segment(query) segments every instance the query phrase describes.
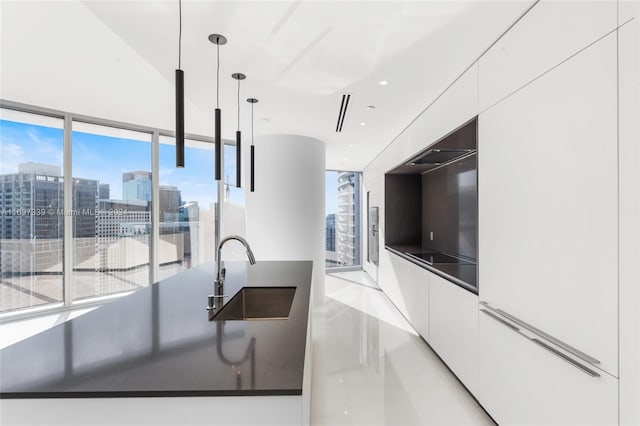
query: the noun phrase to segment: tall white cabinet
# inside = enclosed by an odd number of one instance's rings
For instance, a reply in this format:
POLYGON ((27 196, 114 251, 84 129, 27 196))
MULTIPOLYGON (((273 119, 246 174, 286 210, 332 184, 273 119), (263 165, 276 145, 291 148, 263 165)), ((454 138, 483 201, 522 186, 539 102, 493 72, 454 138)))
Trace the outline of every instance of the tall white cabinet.
MULTIPOLYGON (((562 25, 552 35, 558 39, 557 45, 544 43, 532 52, 538 63, 550 66, 522 81, 520 87, 479 115, 479 280, 480 284, 479 349, 479 400, 499 424, 615 424, 619 423, 618 402, 618 245, 619 239, 618 164, 618 67, 615 3, 602 2, 575 9, 590 18, 581 25, 573 25, 570 50, 568 41, 561 38, 562 25), (565 57, 556 57, 563 48, 565 57), (557 63, 547 63, 552 56, 557 63)), ((499 93, 500 70, 490 53, 484 72, 493 71, 489 86, 483 86, 483 60, 480 61, 480 94, 499 93)), ((515 31, 506 45, 516 43, 531 22, 525 17, 521 34, 515 31)), ((528 32, 531 41, 522 41, 524 49, 514 56, 528 54, 527 45, 535 42, 535 34, 528 32)), ((534 24, 549 6, 543 4, 531 17, 534 24)), ((572 16, 569 11, 561 18, 569 24, 582 18, 572 16)), ((511 84, 513 77, 508 77, 505 84, 511 84)))
POLYGON ((598 367, 612 375, 617 376, 618 185, 616 36, 612 33, 479 116, 479 203, 480 299, 500 308, 600 361, 598 367))
MULTIPOLYGON (((420 303, 399 296, 403 294, 427 299, 408 286, 401 293, 388 285, 385 264, 381 262, 381 286, 413 323, 422 318, 421 334, 499 424, 640 425, 640 96, 640 1, 539 1, 493 45, 454 86, 405 132, 411 137, 399 137, 387 152, 395 152, 394 159, 385 153, 364 173, 380 173, 381 163, 398 163, 418 150, 414 143, 424 134, 447 132, 437 125, 455 127, 456 111, 478 111, 478 238, 479 292, 478 297, 435 275, 427 273, 428 293, 428 323, 415 312, 420 303)), ((395 270, 404 268, 404 258, 395 260, 395 270)), ((412 267, 407 276, 423 276, 412 267)), ((392 277, 408 282, 401 273, 392 277)))

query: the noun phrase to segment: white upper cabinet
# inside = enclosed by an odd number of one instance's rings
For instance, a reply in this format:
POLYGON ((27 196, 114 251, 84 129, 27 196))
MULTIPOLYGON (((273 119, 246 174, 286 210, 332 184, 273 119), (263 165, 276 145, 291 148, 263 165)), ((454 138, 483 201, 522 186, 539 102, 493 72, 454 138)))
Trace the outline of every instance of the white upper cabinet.
POLYGON ((503 37, 479 60, 479 107, 482 111, 541 75, 614 29, 617 24, 617 1, 542 1, 536 5, 503 37))
POLYGON ((414 121, 408 129, 408 142, 404 146, 403 154, 405 159, 412 156, 442 138, 473 118, 478 114, 478 64, 475 63, 463 74, 427 109, 414 121))
POLYGON ((640 8, 640 3, 636 0, 618 0, 618 19, 619 25, 622 25, 629 20, 635 17, 637 18, 639 16, 640 8))
POLYGON ((511 314, 600 361, 599 367, 615 376, 618 370, 618 182, 616 33, 612 33, 479 116, 479 299, 511 314))

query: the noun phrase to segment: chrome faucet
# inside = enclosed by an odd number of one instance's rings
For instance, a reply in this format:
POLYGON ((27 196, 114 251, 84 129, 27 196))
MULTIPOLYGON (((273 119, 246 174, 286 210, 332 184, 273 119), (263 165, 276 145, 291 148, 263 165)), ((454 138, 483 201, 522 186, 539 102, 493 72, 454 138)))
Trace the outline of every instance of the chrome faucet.
POLYGON ((243 238, 237 235, 230 235, 221 240, 217 247, 217 254, 216 261, 217 259, 216 277, 214 284, 214 294, 208 296, 208 303, 207 310, 212 311, 222 306, 222 300, 224 296, 223 289, 226 269, 222 268, 221 251, 225 243, 231 240, 236 240, 244 245, 250 265, 254 265, 256 261, 253 253, 248 242, 243 238))

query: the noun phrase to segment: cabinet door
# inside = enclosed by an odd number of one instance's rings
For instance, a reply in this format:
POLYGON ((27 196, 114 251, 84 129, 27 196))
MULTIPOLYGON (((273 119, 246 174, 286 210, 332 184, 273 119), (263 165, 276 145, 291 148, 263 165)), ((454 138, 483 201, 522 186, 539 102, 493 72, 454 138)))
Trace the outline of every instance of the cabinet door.
POLYGON ((387 282, 387 286, 384 290, 392 301, 409 321, 416 331, 426 340, 428 340, 429 328, 429 292, 428 271, 401 257, 394 254, 390 254, 391 262, 393 273, 392 277, 397 284, 394 291, 388 291, 394 287, 391 282, 387 282))
POLYGON ((470 120, 478 114, 478 65, 476 62, 439 97, 437 102, 432 104, 411 124, 407 130, 409 134, 409 143, 405 145, 404 152, 405 158, 409 158, 433 143, 447 135, 470 120))
POLYGON ((611 34, 480 115, 479 122, 479 283, 480 299, 506 311, 600 361, 599 367, 617 376, 618 262, 617 76, 616 34, 611 34))
POLYGON ((477 377, 478 297, 450 282, 432 273, 429 273, 430 306, 429 343, 432 347, 470 391, 475 394, 477 389, 477 377))
POLYGON ((617 411, 617 380, 603 371, 599 377, 593 377, 511 328, 481 311, 479 318, 479 374, 480 380, 478 400, 494 419, 501 425, 611 425, 618 424, 617 411))
POLYGON ((482 111, 544 73, 614 29, 617 24, 617 5, 615 1, 542 1, 537 4, 499 40, 479 59, 479 106, 482 111))

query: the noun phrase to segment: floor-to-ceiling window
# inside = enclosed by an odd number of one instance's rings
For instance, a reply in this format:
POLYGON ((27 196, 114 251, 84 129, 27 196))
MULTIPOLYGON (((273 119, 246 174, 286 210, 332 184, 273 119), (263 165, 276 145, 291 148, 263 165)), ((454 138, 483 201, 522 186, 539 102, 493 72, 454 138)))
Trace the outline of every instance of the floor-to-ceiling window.
POLYGON ((175 138, 160 136, 159 143, 159 194, 160 198, 159 205, 159 280, 202 263, 214 260, 214 247, 215 235, 214 218, 218 190, 214 175, 214 145, 210 143, 186 139, 185 144, 185 168, 175 168, 175 138))
POLYGON ((186 168, 175 168, 175 141, 167 131, 2 101, 0 113, 0 241, 1 280, 0 285, 0 315, 4 318, 38 314, 82 303, 98 303, 101 297, 126 293, 215 258, 215 216, 222 215, 222 232, 244 235, 244 189, 235 186, 235 145, 226 145, 224 151, 224 182, 216 182, 214 178, 215 148, 211 137, 191 135, 187 138, 185 152, 186 168))
POLYGON ((353 268, 360 267, 362 263, 361 246, 361 173, 348 171, 327 171, 325 178, 326 209, 325 228, 325 268, 353 268))
POLYGON ((1 108, 0 113, 0 262, 1 269, 0 296, 0 312, 5 312, 63 302, 63 237, 64 233, 63 206, 63 163, 64 121, 60 118, 17 111, 1 108))
POLYGON ((149 285, 150 280, 151 210, 152 193, 151 154, 152 134, 74 121, 72 136, 72 171, 73 181, 72 192, 73 246, 72 299, 76 300, 130 291, 149 285))
MULTIPOLYGON (((226 235, 235 235, 246 236, 246 208, 244 187, 247 187, 244 181, 241 182, 242 188, 237 187, 236 172, 236 147, 233 145, 226 145, 224 151, 224 185, 222 225, 222 232, 226 235)), ((234 260, 246 260, 246 252, 244 248, 241 244, 227 244, 224 246, 223 259, 234 260)))

